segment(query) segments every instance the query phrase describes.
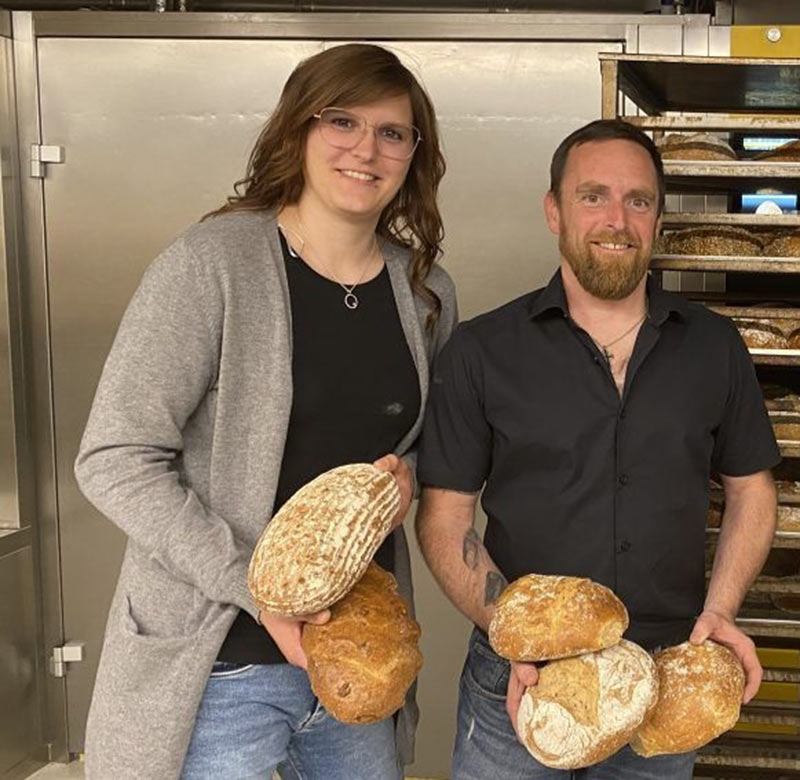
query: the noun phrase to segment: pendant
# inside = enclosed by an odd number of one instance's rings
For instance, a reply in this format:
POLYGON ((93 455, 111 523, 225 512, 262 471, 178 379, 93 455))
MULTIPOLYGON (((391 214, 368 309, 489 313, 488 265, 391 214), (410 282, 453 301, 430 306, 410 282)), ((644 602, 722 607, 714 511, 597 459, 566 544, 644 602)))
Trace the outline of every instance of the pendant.
POLYGON ((344 297, 344 303, 347 308, 351 310, 355 310, 359 305, 359 301, 356 295, 352 292, 348 292, 344 297))

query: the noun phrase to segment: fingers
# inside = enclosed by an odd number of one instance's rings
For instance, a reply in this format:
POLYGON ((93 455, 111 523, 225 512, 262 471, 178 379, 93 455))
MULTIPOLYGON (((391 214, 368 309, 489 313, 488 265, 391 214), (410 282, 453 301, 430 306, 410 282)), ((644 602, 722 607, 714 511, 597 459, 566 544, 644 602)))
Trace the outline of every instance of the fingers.
POLYGON ((522 698, 527 688, 535 685, 538 681, 538 669, 534 664, 528 663, 511 662, 506 701, 506 710, 518 739, 519 735, 517 728, 517 716, 522 698))
POLYGON ((373 466, 382 471, 394 472, 402 462, 400 458, 393 454, 388 454, 373 462, 373 466))
POLYGON ((331 614, 329 609, 326 609, 313 614, 302 616, 296 619, 305 623, 309 623, 315 625, 321 625, 327 623, 330 619, 331 614))
POLYGON ((513 662, 516 669, 516 675, 524 687, 530 687, 537 684, 539 675, 539 671, 536 665, 532 663, 521 663, 513 662))

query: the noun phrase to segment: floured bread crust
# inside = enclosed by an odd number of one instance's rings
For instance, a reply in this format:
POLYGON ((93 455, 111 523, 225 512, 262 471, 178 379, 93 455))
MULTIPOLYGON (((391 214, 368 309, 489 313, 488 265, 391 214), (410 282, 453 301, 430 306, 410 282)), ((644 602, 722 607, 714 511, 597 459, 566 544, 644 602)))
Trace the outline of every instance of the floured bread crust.
POLYGON ((331 620, 323 625, 305 624, 302 637, 302 645, 308 659, 308 672, 312 690, 332 716, 345 723, 372 723, 386 718, 402 706, 407 692, 422 666, 422 656, 418 648, 420 629, 418 623, 408 615, 408 607, 397 591, 397 584, 393 576, 372 562, 363 577, 346 596, 331 607, 331 620))
POLYGON ((584 578, 530 574, 518 579, 509 585, 499 598, 488 632, 489 643, 498 655, 514 661, 537 661, 568 657, 608 647, 618 642, 628 625, 628 615, 624 605, 609 588, 584 578))
POLYGON ((730 649, 708 640, 701 645, 693 645, 687 642, 664 650, 654 656, 659 678, 660 693, 657 705, 630 742, 633 750, 644 757, 688 752, 698 749, 731 728, 738 721, 745 680, 744 672, 738 659, 730 649))
POLYGON ((255 602, 266 612, 288 616, 310 614, 326 608, 339 599, 361 578, 378 547, 387 535, 400 505, 400 491, 391 473, 380 471, 370 464, 348 464, 323 473, 295 493, 268 523, 253 553, 248 574, 248 586, 255 602))
POLYGON ((658 680, 654 662, 648 653, 632 642, 623 639, 619 644, 604 650, 550 663, 541 670, 538 684, 525 690, 517 718, 517 727, 522 742, 537 761, 549 767, 560 769, 574 769, 589 766, 604 760, 623 747, 654 706, 658 697, 658 680))

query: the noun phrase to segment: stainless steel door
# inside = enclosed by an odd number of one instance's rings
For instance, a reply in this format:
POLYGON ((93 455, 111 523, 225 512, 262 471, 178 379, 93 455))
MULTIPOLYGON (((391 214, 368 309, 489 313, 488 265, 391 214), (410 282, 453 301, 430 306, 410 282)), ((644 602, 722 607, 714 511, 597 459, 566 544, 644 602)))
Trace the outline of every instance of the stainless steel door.
MULTIPOLYGON (((181 229, 221 203, 243 171, 251 143, 276 100, 283 81, 297 61, 324 46, 320 38, 304 40, 176 39, 54 36, 37 41, 42 142, 64 147, 64 163, 48 165, 44 188, 55 439, 65 638, 86 641, 86 661, 71 666, 67 678, 70 751, 81 751, 86 715, 108 606, 125 540, 81 498, 72 475, 72 465, 99 374, 122 311, 146 265, 181 229)), ((456 280, 463 315, 471 316, 544 282, 556 266, 557 248, 541 217, 541 202, 547 188, 549 159, 558 141, 572 129, 600 114, 599 50, 621 50, 621 36, 604 32, 592 41, 591 25, 575 29, 575 41, 542 36, 543 40, 394 40, 385 44, 399 53, 427 85, 439 113, 449 167, 441 195, 447 234, 445 264, 456 280)), ((423 721, 415 772, 447 774, 458 678, 467 626, 441 597, 418 557, 415 564, 426 664, 419 684, 423 721)))

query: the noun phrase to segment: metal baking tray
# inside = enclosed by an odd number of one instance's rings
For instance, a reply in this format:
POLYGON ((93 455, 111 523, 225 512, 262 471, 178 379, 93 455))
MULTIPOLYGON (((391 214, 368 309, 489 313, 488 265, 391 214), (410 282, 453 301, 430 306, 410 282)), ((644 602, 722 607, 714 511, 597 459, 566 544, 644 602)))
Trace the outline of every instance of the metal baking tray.
POLYGON ((775 273, 800 273, 800 258, 794 257, 751 256, 686 255, 656 254, 651 257, 651 268, 655 270, 696 271, 775 273))
POLYGON ((667 212, 662 215, 662 227, 674 227, 700 225, 719 225, 749 227, 776 227, 791 228, 800 227, 800 215, 792 214, 769 215, 765 214, 714 212, 667 212))

